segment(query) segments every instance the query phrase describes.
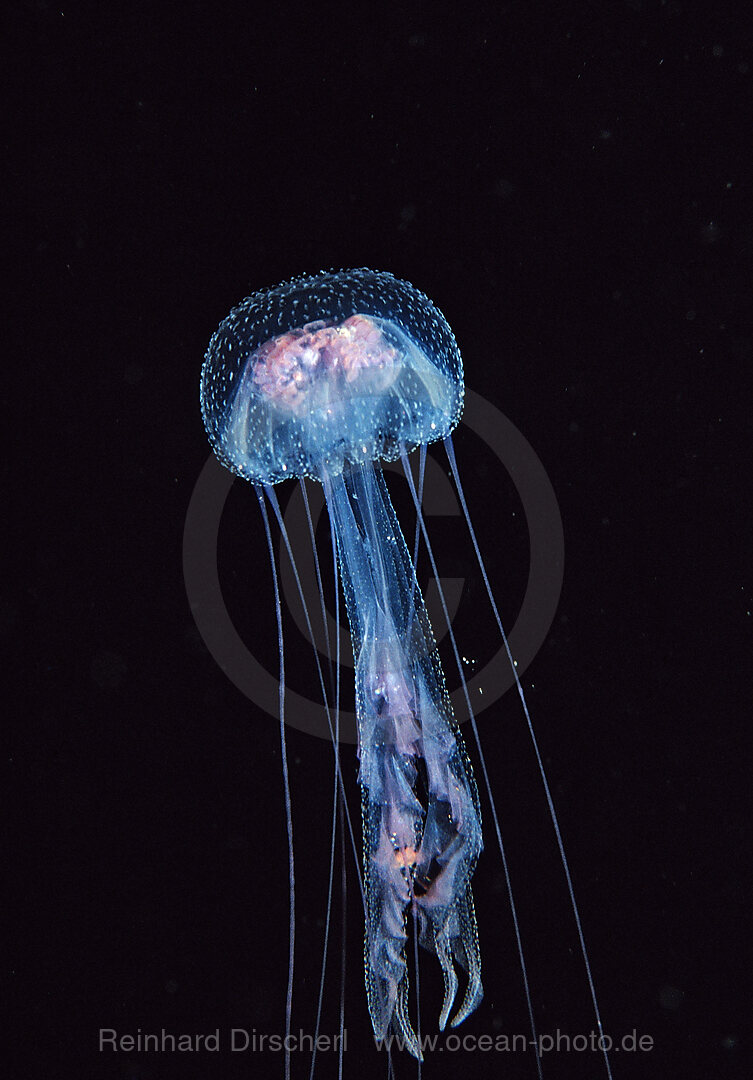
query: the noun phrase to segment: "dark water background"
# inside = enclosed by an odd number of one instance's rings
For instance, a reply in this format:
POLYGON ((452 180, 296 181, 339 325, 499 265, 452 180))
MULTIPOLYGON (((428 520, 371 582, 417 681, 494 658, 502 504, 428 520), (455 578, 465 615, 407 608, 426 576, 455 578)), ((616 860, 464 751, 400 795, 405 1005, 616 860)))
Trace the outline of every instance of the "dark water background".
MULTIPOLYGON (((567 846, 607 1032, 650 1036, 654 1050, 613 1055, 614 1077, 747 1077, 750 1066, 750 403, 745 391, 752 359, 751 20, 724 4, 704 15, 684 3, 433 5, 72 5, 63 9, 41 2, 13 4, 9 19, 12 196, 6 205, 13 272, 5 369, 8 419, 16 420, 7 522, 21 561, 7 564, 1 615, 8 647, 8 822, 20 849, 8 872, 20 913, 12 925, 13 1077, 208 1078, 283 1074, 280 1054, 97 1052, 98 1031, 219 1033, 226 1049, 231 1027, 282 1032, 287 958, 287 859, 277 724, 228 682, 196 631, 181 576, 186 508, 208 452, 198 408, 198 368, 212 329, 240 297, 304 270, 359 265, 390 270, 425 290, 446 313, 463 350, 468 385, 500 409, 528 439, 550 476, 562 514, 566 550, 563 595, 548 639, 524 676, 567 846)), ((565 888, 519 704, 511 693, 479 719, 510 856, 537 1022, 542 1033, 589 1034, 594 1024, 565 888)), ((327 881, 333 755, 326 742, 288 728, 298 882, 298 952, 293 1029, 313 1030, 327 881)), ((235 483, 225 508, 217 551, 224 599, 246 647, 274 674, 275 630, 268 562, 254 493, 235 483)), ((514 484, 469 430, 459 429, 457 455, 505 619, 514 623, 528 574, 528 540, 514 484)), ((529 1031, 504 884, 489 832, 475 887, 485 967, 486 1001, 458 1033, 506 1035, 529 1031)), ((430 522, 444 574, 465 580, 456 626, 464 654, 482 664, 498 646, 459 519, 439 516, 430 522)), ((386 1063, 371 1047, 361 971, 361 918, 353 873, 349 875, 345 1076, 385 1076, 386 1063)), ((444 1052, 430 1056, 423 1076, 536 1076, 532 1054, 444 1052)), ((289 681, 301 694, 317 694, 311 652, 289 619, 289 681)), ((604 1077, 598 1055, 563 1051, 544 1058, 545 1077, 604 1077)), ((439 991, 429 962, 423 965, 424 1030, 434 1030, 439 991)), ((336 1031, 338 987, 331 967, 321 1030, 336 1031)), ((357 815, 355 751, 346 747, 343 766, 357 815)), ((396 478, 395 501, 410 522, 408 493, 396 478)), ((294 1054, 294 1076, 308 1076, 308 1059, 294 1054)), ((396 1076, 415 1076, 414 1063, 399 1058, 396 1076)), ((320 1074, 337 1075, 329 1053, 320 1074)))

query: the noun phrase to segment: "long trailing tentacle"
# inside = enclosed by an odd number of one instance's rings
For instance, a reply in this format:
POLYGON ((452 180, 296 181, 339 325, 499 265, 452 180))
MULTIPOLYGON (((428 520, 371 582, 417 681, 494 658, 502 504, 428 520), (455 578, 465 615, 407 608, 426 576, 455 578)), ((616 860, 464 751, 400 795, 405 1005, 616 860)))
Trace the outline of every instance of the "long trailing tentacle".
POLYGON ((600 1043, 609 1080, 612 1076, 610 1063, 596 991, 572 879, 554 803, 525 695, 493 593, 472 522, 461 482, 452 440, 448 435, 444 443, 453 477, 491 607, 511 666, 538 766, 564 872, 577 931, 591 998, 600 1038, 600 1043))
POLYGON ((279 661, 279 723, 288 849, 289 877, 289 959, 285 1021, 285 1080, 290 1079, 290 1043, 295 945, 295 876, 292 811, 285 728, 285 673, 283 627, 278 576, 267 511, 262 490, 255 485, 263 520, 268 547, 273 583, 278 635, 279 661))

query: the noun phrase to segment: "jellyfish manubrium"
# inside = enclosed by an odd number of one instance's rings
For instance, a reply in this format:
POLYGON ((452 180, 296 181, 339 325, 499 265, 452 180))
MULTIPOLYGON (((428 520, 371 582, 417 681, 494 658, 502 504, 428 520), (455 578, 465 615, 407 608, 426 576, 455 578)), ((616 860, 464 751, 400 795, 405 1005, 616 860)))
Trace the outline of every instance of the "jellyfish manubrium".
POLYGON ((311 477, 322 483, 331 520, 353 646, 363 827, 363 881, 366 913, 365 968, 368 1004, 376 1038, 384 1038, 390 1027, 417 1056, 421 1055, 408 1013, 407 915, 415 917, 421 946, 437 955, 446 987, 438 1026, 458 1025, 482 1000, 480 953, 470 880, 483 844, 479 800, 471 766, 452 709, 433 634, 415 573, 379 464, 449 435, 461 415, 464 388, 460 353, 448 323, 431 301, 413 286, 386 273, 359 269, 299 278, 248 298, 231 312, 212 337, 202 371, 201 398, 203 417, 214 453, 231 471, 264 489, 285 479, 311 477), (453 1013, 458 987, 457 964, 466 972, 464 995, 453 1013))

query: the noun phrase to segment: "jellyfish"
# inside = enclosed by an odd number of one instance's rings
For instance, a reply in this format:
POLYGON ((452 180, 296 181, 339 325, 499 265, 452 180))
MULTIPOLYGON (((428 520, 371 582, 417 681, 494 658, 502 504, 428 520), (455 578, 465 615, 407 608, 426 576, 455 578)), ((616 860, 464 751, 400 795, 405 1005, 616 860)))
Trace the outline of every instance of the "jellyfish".
MULTIPOLYGON (((419 525, 436 575, 436 568, 407 454, 442 439, 498 625, 504 635, 467 510, 450 437, 461 416, 464 390, 461 354, 445 317, 421 291, 388 273, 357 269, 300 277, 249 297, 231 311, 211 338, 201 376, 201 412, 214 454, 227 468, 256 487, 273 568, 281 664, 280 713, 284 710, 283 643, 279 592, 266 503, 283 524, 273 486, 287 480, 310 478, 322 484, 353 648, 362 822, 362 890, 365 914, 364 963, 368 1006, 376 1040, 384 1040, 390 1030, 419 1061, 423 1052, 409 1013, 409 919, 413 919, 414 941, 436 957, 445 983, 438 1028, 458 1025, 476 1009, 483 997, 479 940, 471 881, 483 845, 480 801, 471 763, 451 704, 434 635, 416 577, 414 556, 404 538, 384 477, 381 464, 401 458, 416 506, 419 525)), ((515 909, 510 896, 533 1037, 536 1033, 515 909)), ((493 821, 509 887, 509 875, 493 800, 493 821)), ((452 649, 465 687, 457 644, 449 626, 452 649)), ((288 989, 288 1027, 292 969, 288 989)))

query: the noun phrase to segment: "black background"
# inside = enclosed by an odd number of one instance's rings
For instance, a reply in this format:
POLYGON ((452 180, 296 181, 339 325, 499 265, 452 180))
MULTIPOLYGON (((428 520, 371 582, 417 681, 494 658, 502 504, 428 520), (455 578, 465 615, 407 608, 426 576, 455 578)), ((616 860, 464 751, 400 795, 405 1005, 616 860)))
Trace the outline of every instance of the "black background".
MULTIPOLYGON (((287 957, 287 866, 278 727, 227 680, 198 637, 183 586, 181 552, 186 508, 208 452, 198 409, 198 376, 205 343, 225 312, 243 296, 304 270, 359 265, 390 270, 426 291, 446 313, 463 350, 468 385, 497 405, 529 439, 551 477, 563 515, 566 549, 564 593, 550 637, 524 676, 571 862, 607 1032, 652 1036, 652 1052, 613 1055, 614 1076, 749 1076, 750 1016, 749 632, 747 370, 751 365, 751 21, 672 2, 351 5, 48 4, 10 6, 11 196, 5 209, 13 273, 4 378, 15 435, 7 520, 21 563, 8 563, 1 622, 11 651, 9 765, 13 784, 5 812, 20 849, 9 876, 18 900, 11 965, 13 1076, 190 1077, 283 1075, 280 1054, 98 1053, 99 1028, 146 1032, 283 1031, 287 957)), ((587 1034, 594 1024, 564 884, 519 706, 510 694, 480 722, 509 851, 539 1030, 587 1034)), ((312 1031, 327 885, 332 755, 325 742, 288 728, 298 884, 298 952, 293 1027, 312 1031)), ((275 631, 268 563, 255 497, 237 481, 223 516, 218 559, 226 603, 249 649, 274 673, 275 631)), ((513 623, 527 577, 527 538, 512 483, 462 427, 455 446, 506 620, 513 623)), ((504 885, 489 831, 475 884, 487 998, 458 1034, 525 1034, 527 1022, 504 885)), ((464 652, 480 662, 496 648, 469 550, 456 519, 431 521, 444 572, 467 579, 456 627, 464 652)), ((386 1063, 371 1047, 361 969, 361 912, 350 865, 345 1076, 385 1076, 386 1063)), ((531 1054, 441 1052, 429 1057, 423 1075, 537 1075, 531 1054)), ((604 1077, 599 1056, 564 1052, 544 1059, 545 1077, 604 1077)), ((290 626, 290 685, 315 695, 311 653, 290 626)), ((435 1028, 437 990, 429 960, 422 965, 425 1031, 435 1028)), ((337 971, 330 967, 322 1031, 337 1025, 337 971)), ((355 752, 346 747, 343 766, 355 810, 355 752)), ((294 1076, 308 1076, 308 1058, 294 1054, 294 1076)), ((415 1076, 414 1063, 398 1058, 396 1076, 415 1076)), ((318 1061, 322 1075, 336 1075, 331 1053, 318 1061)))

